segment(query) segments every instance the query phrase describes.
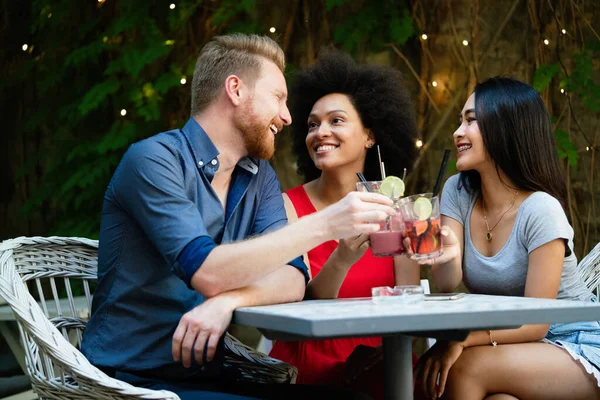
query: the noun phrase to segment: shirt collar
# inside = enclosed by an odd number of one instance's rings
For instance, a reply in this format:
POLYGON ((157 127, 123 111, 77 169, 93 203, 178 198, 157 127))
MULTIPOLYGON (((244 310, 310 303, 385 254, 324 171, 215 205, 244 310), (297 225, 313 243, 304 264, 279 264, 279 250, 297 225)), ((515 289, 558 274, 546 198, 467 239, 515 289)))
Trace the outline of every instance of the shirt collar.
POLYGON ((212 141, 201 126, 194 118, 190 118, 185 125, 182 130, 189 144, 196 162, 201 168, 220 154, 212 141))
MULTIPOLYGON (((192 150, 195 161, 198 166, 202 167, 216 158, 220 154, 212 141, 204 130, 194 118, 190 118, 185 125, 182 130, 192 150)), ((238 166, 255 175, 258 173, 258 160, 250 157, 243 157, 237 164, 238 166)))

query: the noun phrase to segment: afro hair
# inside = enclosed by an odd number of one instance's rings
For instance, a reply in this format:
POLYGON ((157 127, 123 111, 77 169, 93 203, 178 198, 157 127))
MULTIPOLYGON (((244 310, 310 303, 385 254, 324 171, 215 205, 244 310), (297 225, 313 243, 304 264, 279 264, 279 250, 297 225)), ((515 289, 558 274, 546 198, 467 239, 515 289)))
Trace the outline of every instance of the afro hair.
MULTIPOLYGON (((385 164, 387 175, 401 176, 404 168, 410 169, 416 155, 415 142, 418 136, 413 106, 408 91, 404 85, 400 72, 392 68, 373 65, 357 65, 349 54, 331 47, 321 52, 315 65, 297 74, 291 88, 291 112, 294 123, 292 127, 292 149, 297 158, 297 172, 304 177, 305 183, 318 178, 321 173, 315 166, 309 154, 305 141, 308 131, 307 121, 313 106, 319 99, 329 94, 337 93, 347 95, 358 113, 365 128, 370 129, 375 138, 375 144, 380 146, 382 160, 385 164)), ((367 150, 363 175, 369 180, 380 180, 380 171, 376 146, 367 150)))

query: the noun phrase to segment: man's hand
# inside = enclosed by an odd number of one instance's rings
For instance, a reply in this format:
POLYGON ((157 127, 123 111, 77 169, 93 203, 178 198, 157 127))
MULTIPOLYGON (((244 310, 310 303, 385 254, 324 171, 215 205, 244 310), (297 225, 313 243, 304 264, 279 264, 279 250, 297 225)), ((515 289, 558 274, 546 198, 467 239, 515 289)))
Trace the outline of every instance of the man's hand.
POLYGON ((327 230, 330 234, 330 239, 342 239, 375 232, 379 230, 379 224, 376 222, 385 220, 390 215, 395 215, 395 210, 391 207, 393 203, 391 199, 381 194, 355 191, 348 194, 341 200, 318 213, 323 221, 327 224, 327 230))
POLYGON ((233 312, 236 306, 232 298, 225 295, 220 295, 206 300, 201 304, 182 316, 173 336, 172 349, 172 354, 175 361, 182 361, 184 367, 189 368, 192 364, 192 349, 194 352, 194 356, 197 363, 201 365, 203 362, 203 355, 208 363, 213 359, 217 346, 221 337, 225 332, 231 321, 233 312), (204 355, 204 349, 207 342, 207 350, 204 355))

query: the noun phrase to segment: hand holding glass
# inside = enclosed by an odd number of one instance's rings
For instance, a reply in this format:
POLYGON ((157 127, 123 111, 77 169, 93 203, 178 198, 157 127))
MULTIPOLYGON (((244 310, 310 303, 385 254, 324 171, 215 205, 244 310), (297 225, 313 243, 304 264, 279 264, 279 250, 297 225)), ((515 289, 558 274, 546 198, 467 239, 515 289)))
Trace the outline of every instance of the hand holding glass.
POLYGON ((405 227, 405 236, 410 239, 411 246, 411 250, 414 254, 412 258, 416 260, 424 260, 434 258, 442 255, 441 228, 439 204, 439 196, 434 196, 430 193, 425 193, 404 198, 399 201, 399 206, 405 227))
MULTIPOLYGON (((388 218, 387 220, 379 222, 380 226, 379 231, 370 234, 369 239, 372 252, 375 257, 384 257, 400 255, 405 253, 402 236, 405 229, 401 214, 400 214, 396 201, 393 207, 397 210, 397 214, 388 218)), ((368 191, 385 194, 392 198, 392 200, 398 200, 404 190, 402 186, 402 193, 394 193, 393 189, 391 197, 383 184, 383 191, 382 184, 385 181, 367 181, 357 183, 357 191, 368 192, 368 191), (394 197, 397 195, 396 199, 394 197)))

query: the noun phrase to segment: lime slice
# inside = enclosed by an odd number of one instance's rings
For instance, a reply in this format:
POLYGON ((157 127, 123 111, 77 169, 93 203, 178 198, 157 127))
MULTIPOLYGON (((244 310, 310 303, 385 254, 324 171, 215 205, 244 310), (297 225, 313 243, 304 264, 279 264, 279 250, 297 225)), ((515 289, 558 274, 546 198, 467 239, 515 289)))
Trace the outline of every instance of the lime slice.
POLYGON ((419 220, 427 220, 431 216, 432 212, 432 203, 428 198, 424 197, 420 197, 416 199, 413 205, 413 210, 415 214, 419 220))
POLYGON ((380 193, 391 198, 392 200, 398 199, 404 195, 405 185, 403 181, 399 178, 395 176, 387 176, 382 182, 380 188, 380 193))

